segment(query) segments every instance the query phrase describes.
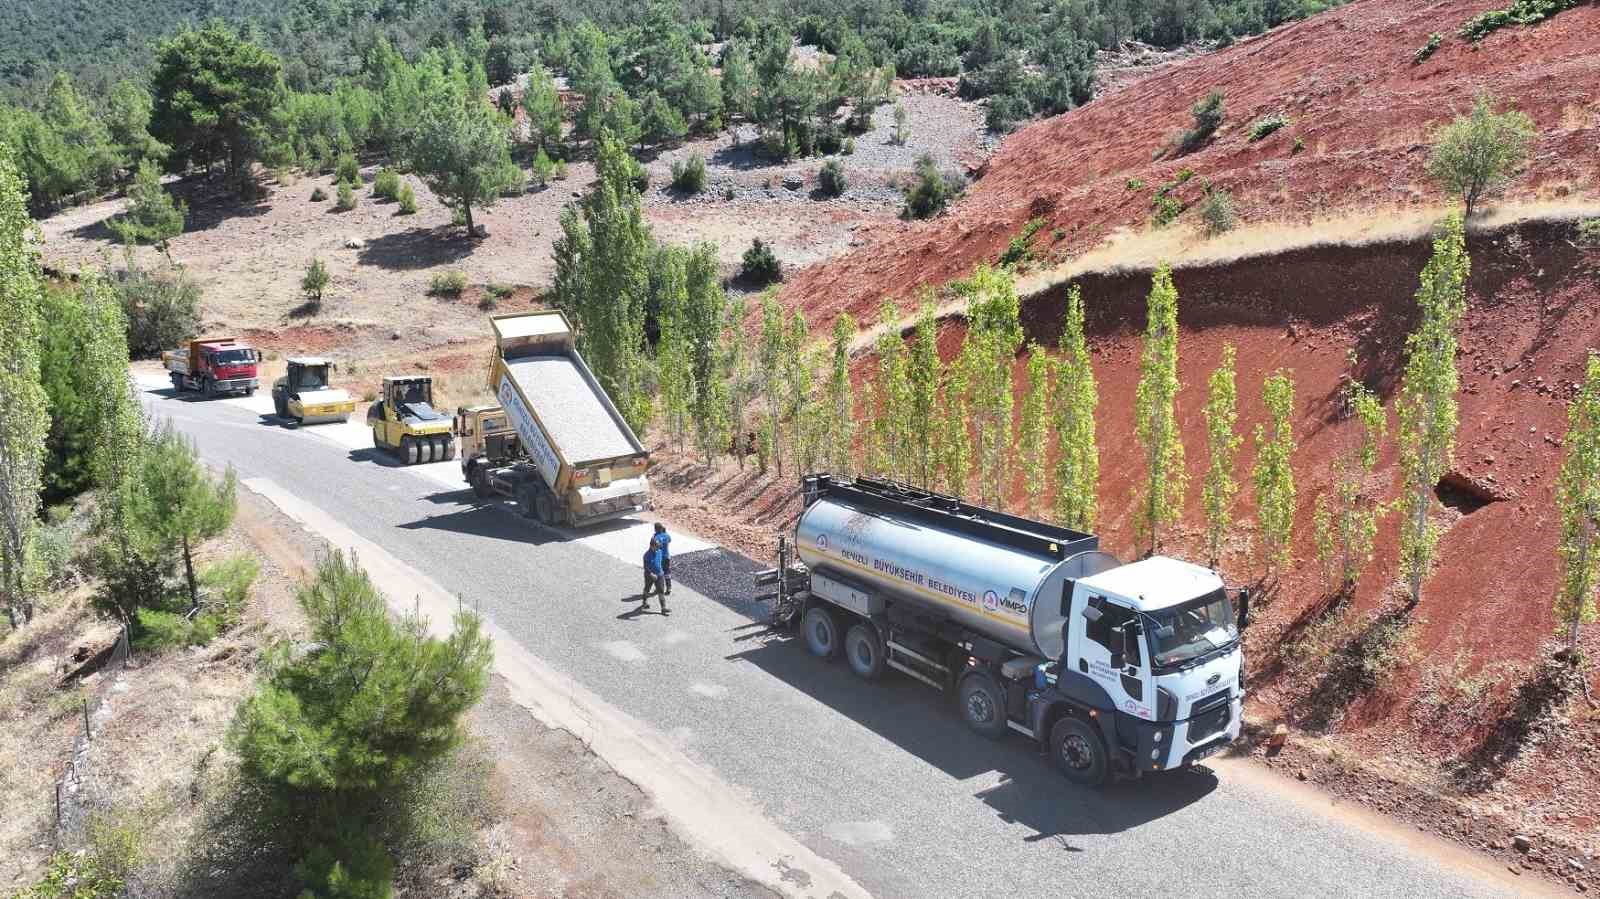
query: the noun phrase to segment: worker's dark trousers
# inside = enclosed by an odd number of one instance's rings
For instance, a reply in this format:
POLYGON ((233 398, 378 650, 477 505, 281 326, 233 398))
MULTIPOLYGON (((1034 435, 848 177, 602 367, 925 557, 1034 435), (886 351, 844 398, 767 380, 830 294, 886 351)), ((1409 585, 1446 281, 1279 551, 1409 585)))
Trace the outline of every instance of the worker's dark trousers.
POLYGON ((665 581, 665 577, 655 575, 648 571, 644 572, 644 585, 642 601, 647 602, 653 590, 657 596, 664 602, 664 594, 663 590, 665 581))

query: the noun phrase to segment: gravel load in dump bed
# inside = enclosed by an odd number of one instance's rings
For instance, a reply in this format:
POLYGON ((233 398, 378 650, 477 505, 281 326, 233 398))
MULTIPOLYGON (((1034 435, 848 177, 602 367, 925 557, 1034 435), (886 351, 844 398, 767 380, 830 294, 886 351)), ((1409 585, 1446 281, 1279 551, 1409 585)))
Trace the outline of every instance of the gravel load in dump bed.
POLYGON ((603 402, 572 360, 563 356, 530 356, 507 362, 507 367, 567 462, 575 465, 590 461, 629 455, 640 451, 607 411, 603 402))

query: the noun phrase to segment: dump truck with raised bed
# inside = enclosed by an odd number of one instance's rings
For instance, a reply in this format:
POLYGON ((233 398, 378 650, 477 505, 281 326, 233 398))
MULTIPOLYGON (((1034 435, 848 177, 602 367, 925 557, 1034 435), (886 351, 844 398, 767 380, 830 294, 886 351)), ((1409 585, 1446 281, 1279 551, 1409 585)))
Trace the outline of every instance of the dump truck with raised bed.
POLYGON ((383 379, 381 396, 368 408, 366 420, 372 431, 374 447, 394 454, 402 464, 410 465, 454 459, 455 445, 451 428, 451 419, 433 408, 433 384, 430 376, 388 376, 383 379))
POLYGON ((192 339, 186 346, 163 352, 161 358, 176 391, 196 391, 208 396, 237 393, 249 396, 257 390, 260 353, 248 343, 232 336, 192 339))
POLYGON ((649 509, 648 454, 575 348, 571 326, 559 310, 492 316, 495 346, 488 382, 500 405, 463 407, 457 411, 454 430, 461 443, 462 474, 480 498, 498 494, 514 498, 526 515, 548 525, 579 527, 649 509))
POLYGON ((1240 734, 1244 683, 1241 630, 1247 623, 1249 594, 1239 591, 1239 615, 1223 581, 1213 570, 1159 555, 1124 565, 1100 549, 1096 536, 967 504, 961 500, 882 480, 814 475, 803 478, 803 505, 793 540, 780 539, 779 568, 756 575, 758 585, 776 585, 774 614, 780 624, 798 624, 807 651, 824 659, 843 655, 854 674, 871 681, 890 669, 955 695, 962 718, 978 733, 997 738, 1013 730, 1036 741, 1070 781, 1097 786, 1113 773, 1131 776, 1189 766, 1228 747, 1240 734))
POLYGON ((319 357, 293 357, 286 361, 286 374, 275 381, 272 387, 272 395, 275 413, 279 418, 292 421, 299 425, 347 421, 355 408, 355 401, 347 391, 331 386, 331 374, 338 367, 330 360, 319 357))

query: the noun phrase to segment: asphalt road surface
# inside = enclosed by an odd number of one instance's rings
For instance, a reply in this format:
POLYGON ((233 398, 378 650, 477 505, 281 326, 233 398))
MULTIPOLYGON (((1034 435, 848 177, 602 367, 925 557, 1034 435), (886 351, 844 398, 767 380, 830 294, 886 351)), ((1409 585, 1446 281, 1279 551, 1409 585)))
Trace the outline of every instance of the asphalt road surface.
POLYGON ((1507 879, 1457 852, 1427 845, 1403 830, 1358 826, 1256 776, 1242 776, 1235 761, 1092 791, 1067 784, 1020 735, 993 742, 969 732, 941 695, 903 677, 862 684, 841 663, 821 664, 793 640, 764 632, 765 606, 750 601, 744 573, 750 562, 682 535, 675 537, 672 615, 638 614, 640 527, 617 526, 581 539, 540 529, 497 501, 479 502, 463 487, 456 462, 401 469, 373 450, 361 421, 292 430, 271 417, 267 396, 207 401, 172 394, 143 377, 147 407, 192 436, 208 463, 232 465, 242 478, 267 478, 473 603, 539 659, 655 729, 737 788, 785 830, 879 897, 1370 897, 1483 897, 1515 894, 1507 879))

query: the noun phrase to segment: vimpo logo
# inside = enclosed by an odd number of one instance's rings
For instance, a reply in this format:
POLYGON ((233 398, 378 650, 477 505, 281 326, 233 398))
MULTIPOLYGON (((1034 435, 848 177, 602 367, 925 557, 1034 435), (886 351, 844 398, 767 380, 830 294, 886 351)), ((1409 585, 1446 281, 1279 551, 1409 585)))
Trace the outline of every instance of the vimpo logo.
POLYGON ((826 534, 818 534, 815 541, 818 550, 827 550, 829 543, 828 538, 826 534))
POLYGON ((982 604, 985 610, 990 611, 995 611, 999 608, 1000 601, 996 592, 992 591, 986 591, 983 595, 982 600, 982 604))

